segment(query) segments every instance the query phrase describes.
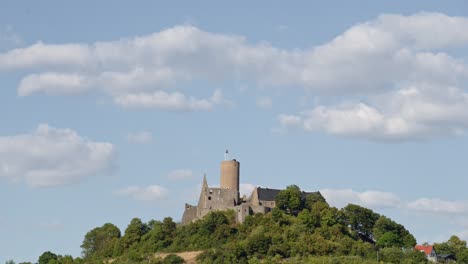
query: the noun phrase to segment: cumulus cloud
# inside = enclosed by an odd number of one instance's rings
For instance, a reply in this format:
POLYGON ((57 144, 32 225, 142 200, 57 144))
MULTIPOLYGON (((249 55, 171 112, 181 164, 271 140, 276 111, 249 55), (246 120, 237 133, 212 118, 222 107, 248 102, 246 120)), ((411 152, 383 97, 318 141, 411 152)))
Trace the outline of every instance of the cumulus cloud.
POLYGON ((121 196, 126 196, 139 201, 153 201, 160 200, 166 197, 169 193, 169 191, 165 188, 159 185, 151 185, 146 187, 138 186, 129 186, 125 188, 115 191, 115 194, 121 196))
MULTIPOLYGON (((194 90, 186 89, 176 90, 193 81, 214 82, 221 80, 234 80, 266 87, 299 87, 312 96, 327 96, 335 100, 323 100, 332 103, 308 106, 296 113, 282 113, 279 117, 280 123, 286 126, 293 126, 310 131, 321 131, 337 135, 386 140, 402 140, 464 133, 467 128, 467 95, 468 67, 462 59, 448 53, 454 49, 468 46, 468 18, 448 16, 440 13, 418 13, 410 16, 385 14, 369 21, 354 25, 324 44, 306 49, 282 49, 266 43, 249 43, 243 36, 228 34, 207 32, 192 26, 177 26, 152 34, 112 41, 88 43, 50 44, 39 42, 33 45, 0 53, 0 70, 28 70, 36 72, 25 76, 18 86, 18 95, 25 96, 37 93, 60 94, 71 94, 97 90, 109 95, 118 106, 129 108, 145 108, 169 111, 191 111, 210 110, 223 103, 220 90, 216 90, 211 98, 201 95, 214 92, 201 88, 194 90)), ((258 101, 259 107, 271 107, 271 100, 263 99, 258 101)))
POLYGON ((79 182, 91 176, 105 173, 112 167, 116 152, 115 148, 111 143, 103 142, 95 142, 80 136, 74 131, 70 129, 55 128, 45 124, 40 124, 33 132, 25 134, 10 136, 4 136, 0 137, 0 176, 19 182, 25 182, 29 185, 35 187, 43 187, 64 185, 79 182))
POLYGON ((153 136, 151 132, 145 131, 139 131, 141 132, 129 133, 126 138, 130 142, 143 144, 146 143, 151 143, 153 140, 153 136))
POLYGON ((412 210, 429 213, 438 214, 464 214, 468 213, 468 203, 465 201, 451 201, 443 200, 435 198, 421 198, 409 203, 408 203, 407 207, 412 210))
MULTIPOLYGON (((464 201, 443 200, 438 198, 419 198, 413 201, 402 201, 396 193, 372 190, 360 192, 349 189, 324 189, 320 191, 329 204, 338 207, 343 207, 350 203, 356 204, 374 209, 389 208, 407 209, 417 213, 428 213, 438 215, 464 215, 468 214, 468 202, 464 201)), ((466 225, 465 219, 464 221, 457 224, 463 223, 466 225)))
POLYGON ((358 192, 351 189, 324 189, 320 191, 321 193, 330 205, 335 206, 340 208, 345 206, 350 203, 357 204, 365 207, 369 207, 374 209, 385 208, 394 208, 399 207, 401 202, 399 197, 395 194, 390 192, 386 192, 371 190, 362 192, 358 192))
POLYGON ((174 170, 168 173, 167 176, 169 179, 176 180, 183 180, 188 179, 193 177, 193 173, 191 170, 187 169, 176 169, 178 170, 174 170))
POLYGON ((47 94, 77 94, 85 91, 90 88, 85 77, 77 74, 72 74, 56 73, 53 72, 49 73, 35 74, 29 75, 22 79, 18 87, 18 96, 27 96, 36 92, 41 91, 47 94))
POLYGON ((331 134, 382 140, 402 140, 426 138, 441 135, 456 135, 464 132, 468 126, 468 95, 461 84, 467 84, 468 68, 461 60, 439 51, 440 49, 468 44, 468 34, 460 32, 462 27, 468 25, 468 19, 460 17, 451 17, 435 13, 423 13, 410 16, 382 15, 377 20, 353 26, 330 42, 316 48, 311 56, 322 63, 322 69, 310 67, 305 71, 309 73, 306 78, 321 83, 326 91, 345 88, 359 96, 337 104, 319 105, 295 114, 282 114, 278 116, 280 124, 289 127, 298 127, 308 131, 323 131, 331 134), (439 32, 446 30, 443 34, 445 40, 435 40, 432 26, 439 32))
POLYGON ((405 140, 415 138, 428 138, 435 135, 457 135, 463 133, 468 127, 468 94, 456 87, 443 87, 427 84, 420 84, 406 87, 400 90, 373 97, 370 103, 360 103, 335 106, 318 106, 311 110, 302 112, 297 115, 282 115, 278 117, 281 124, 285 126, 298 126, 307 131, 325 131, 331 134, 385 140, 405 140))
POLYGON ((172 93, 167 93, 163 91, 157 91, 152 93, 147 93, 127 94, 116 97, 115 100, 116 104, 126 108, 151 108, 172 111, 183 111, 212 110, 215 105, 221 103, 222 99, 221 91, 216 91, 211 98, 203 99, 199 99, 192 97, 188 97, 183 94, 178 92, 172 93))

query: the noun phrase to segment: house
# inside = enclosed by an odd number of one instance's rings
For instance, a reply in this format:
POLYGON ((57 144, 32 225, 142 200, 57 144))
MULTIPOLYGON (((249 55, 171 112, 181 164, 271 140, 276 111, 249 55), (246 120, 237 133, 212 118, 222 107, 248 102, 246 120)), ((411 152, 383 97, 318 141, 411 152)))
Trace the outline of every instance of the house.
POLYGON ((426 256, 429 261, 434 262, 436 263, 438 259, 437 258, 437 254, 433 246, 434 245, 416 245, 415 248, 415 250, 417 250, 421 252, 425 253, 426 256))

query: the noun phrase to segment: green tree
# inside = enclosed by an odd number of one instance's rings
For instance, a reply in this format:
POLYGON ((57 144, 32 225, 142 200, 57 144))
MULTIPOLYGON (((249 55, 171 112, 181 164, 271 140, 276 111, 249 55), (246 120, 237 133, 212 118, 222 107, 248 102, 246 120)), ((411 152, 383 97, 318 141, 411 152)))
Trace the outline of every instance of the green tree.
POLYGON ((110 223, 105 223, 102 227, 98 227, 93 229, 86 234, 83 242, 81 246, 83 254, 85 259, 93 256, 98 257, 109 257, 113 256, 114 248, 118 240, 121 236, 120 230, 114 225, 110 223))
POLYGON ((315 228, 320 226, 320 216, 317 214, 312 213, 307 209, 305 209, 299 213, 297 217, 298 219, 302 221, 302 222, 307 228, 311 233, 315 228))
POLYGON ((149 227, 140 220, 142 219, 137 218, 133 218, 130 223, 127 227, 124 235, 122 238, 123 247, 127 249, 139 243, 142 237, 149 231, 149 227))
POLYGON ((7 264, 15 264, 15 261, 13 260, 8 260, 4 263, 7 264))
POLYGON ((164 264, 181 264, 185 263, 185 260, 179 256, 178 256, 174 254, 170 254, 166 256, 162 262, 164 264))
POLYGON ((316 193, 311 193, 306 196, 305 203, 305 207, 309 209, 311 211, 315 203, 319 202, 324 203, 328 205, 328 204, 325 199, 320 192, 314 192, 316 193))
POLYGON ((55 254, 49 251, 46 251, 40 256, 38 260, 38 264, 48 264, 51 260, 55 260, 55 262, 58 258, 59 257, 55 254))
POLYGON ((401 247, 402 243, 401 237, 400 237, 396 234, 392 232, 387 232, 381 236, 380 237, 375 244, 379 247, 401 247))
POLYGON ((416 240, 404 226, 384 216, 380 216, 378 220, 375 223, 373 229, 373 236, 379 246, 400 247, 413 248, 416 243, 416 240))
POLYGON ((459 237, 455 236, 451 236, 448 241, 441 243, 435 243, 434 246, 437 253, 448 254, 454 254, 458 259, 458 254, 459 254, 465 249, 466 249, 467 245, 466 241, 460 239, 459 237))
POLYGON ((425 264, 428 262, 426 257, 425 253, 419 251, 412 249, 414 250, 411 250, 405 251, 403 264, 404 263, 407 264, 425 264))
POLYGON ((252 235, 247 239, 245 248, 247 253, 250 255, 258 254, 265 255, 268 251, 269 247, 271 243, 271 238, 266 236, 264 233, 258 233, 252 235))
POLYGON ((468 249, 466 248, 458 252, 457 257, 457 263, 461 263, 468 264, 468 249))
POLYGON ((402 250, 398 248, 392 248, 388 247, 390 248, 385 248, 380 250, 381 260, 385 261, 383 262, 394 263, 400 263, 404 256, 404 254, 402 250))
POLYGON ((304 208, 304 202, 302 198, 302 193, 300 189, 297 185, 291 185, 286 188, 286 189, 279 192, 275 199, 276 205, 279 209, 287 213, 295 215, 304 208))
POLYGON ((346 224, 362 238, 368 241, 373 241, 373 234, 372 230, 374 226, 380 215, 376 213, 369 209, 353 204, 349 204, 343 208, 343 212, 346 224))
POLYGON ((224 212, 219 211, 215 211, 210 213, 200 222, 200 226, 199 233, 203 235, 207 235, 208 236, 214 233, 217 228, 222 225, 226 225, 230 223, 224 212))

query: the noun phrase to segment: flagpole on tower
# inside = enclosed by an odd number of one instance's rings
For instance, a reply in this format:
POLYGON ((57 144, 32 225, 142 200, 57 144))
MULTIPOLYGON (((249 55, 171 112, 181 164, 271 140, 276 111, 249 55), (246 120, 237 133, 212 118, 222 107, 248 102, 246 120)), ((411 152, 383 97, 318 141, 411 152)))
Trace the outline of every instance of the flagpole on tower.
POLYGON ((228 152, 229 154, 228 149, 226 149, 224 157, 224 160, 227 161, 228 159, 228 152))

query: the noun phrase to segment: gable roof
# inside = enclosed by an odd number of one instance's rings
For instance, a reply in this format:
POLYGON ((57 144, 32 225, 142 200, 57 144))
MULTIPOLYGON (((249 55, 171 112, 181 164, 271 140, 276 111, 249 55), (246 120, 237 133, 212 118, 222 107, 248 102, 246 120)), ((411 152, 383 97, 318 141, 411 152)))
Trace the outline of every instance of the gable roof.
POLYGON ((433 250, 433 246, 431 245, 423 246, 425 245, 416 245, 415 248, 416 250, 424 252, 427 255, 431 255, 431 254, 433 250))
MULTIPOLYGON (((283 190, 266 188, 257 187, 258 198, 259 200, 268 201, 274 201, 276 197, 279 193, 279 192, 283 190)), ((304 199, 309 195, 314 194, 320 194, 321 196, 320 192, 304 192, 304 190, 301 194, 303 200, 304 199)))
POLYGON ((259 200, 270 201, 274 201, 275 199, 275 198, 281 190, 276 189, 264 188, 258 187, 257 190, 258 194, 258 198, 259 200))

